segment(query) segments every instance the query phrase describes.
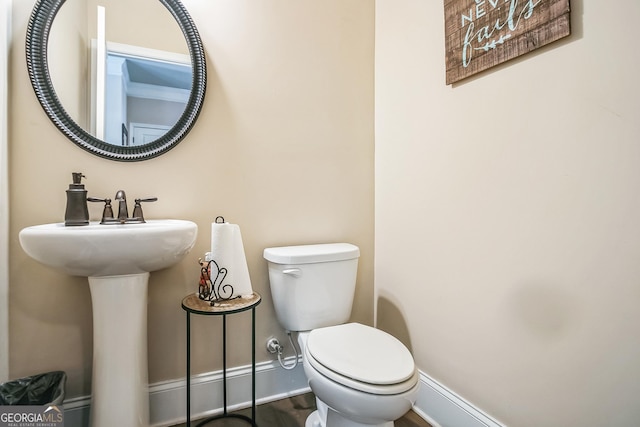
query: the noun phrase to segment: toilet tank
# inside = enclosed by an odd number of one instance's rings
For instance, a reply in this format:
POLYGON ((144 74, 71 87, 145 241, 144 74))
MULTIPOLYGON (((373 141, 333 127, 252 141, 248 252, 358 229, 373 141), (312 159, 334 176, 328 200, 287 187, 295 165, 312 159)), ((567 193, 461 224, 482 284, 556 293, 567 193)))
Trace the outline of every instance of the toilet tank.
POLYGON ((268 262, 269 276, 271 292, 278 320, 285 329, 291 331, 305 331, 327 326, 342 324, 349 320, 355 291, 359 250, 357 246, 346 243, 323 244, 266 248, 263 255, 268 262))

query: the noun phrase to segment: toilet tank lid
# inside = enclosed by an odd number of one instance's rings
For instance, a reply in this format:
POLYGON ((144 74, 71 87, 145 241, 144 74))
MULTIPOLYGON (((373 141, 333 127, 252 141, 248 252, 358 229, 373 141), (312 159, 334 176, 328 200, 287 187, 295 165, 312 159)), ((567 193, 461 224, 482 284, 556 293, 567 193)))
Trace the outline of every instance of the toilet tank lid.
POLYGON ((302 264, 326 262, 346 260, 358 258, 360 254, 358 247, 352 244, 346 243, 332 243, 330 244, 319 244, 279 247, 265 248, 263 255, 266 260, 277 264, 302 264))

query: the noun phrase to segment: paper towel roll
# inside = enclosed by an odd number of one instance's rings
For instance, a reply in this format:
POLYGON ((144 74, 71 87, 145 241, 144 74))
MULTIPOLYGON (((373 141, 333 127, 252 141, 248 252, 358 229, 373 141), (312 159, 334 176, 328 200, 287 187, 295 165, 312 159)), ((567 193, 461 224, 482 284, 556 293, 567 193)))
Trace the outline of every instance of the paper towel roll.
MULTIPOLYGON (((222 285, 230 285, 234 288, 231 298, 236 297, 247 297, 252 296, 253 292, 247 264, 241 234, 240 227, 236 224, 224 222, 213 222, 211 228, 211 247, 210 258, 217 263, 219 268, 227 268, 227 275, 222 285)), ((223 297, 228 298, 226 294, 223 297)))

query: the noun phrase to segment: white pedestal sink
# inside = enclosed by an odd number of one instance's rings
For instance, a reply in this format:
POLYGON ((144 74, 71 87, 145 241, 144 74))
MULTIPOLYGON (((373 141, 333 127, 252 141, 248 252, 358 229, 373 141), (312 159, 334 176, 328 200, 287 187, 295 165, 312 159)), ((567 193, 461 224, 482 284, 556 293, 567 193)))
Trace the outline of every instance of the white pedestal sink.
POLYGON ((25 228, 19 234, 20 243, 27 254, 37 261, 71 275, 88 277, 93 307, 93 361, 91 423, 92 427, 147 427, 149 423, 147 341, 147 292, 149 273, 172 265, 181 260, 193 247, 196 239, 197 225, 191 221, 177 220, 148 220, 145 224, 102 225, 95 223, 85 226, 65 227, 63 223, 39 225, 25 228))

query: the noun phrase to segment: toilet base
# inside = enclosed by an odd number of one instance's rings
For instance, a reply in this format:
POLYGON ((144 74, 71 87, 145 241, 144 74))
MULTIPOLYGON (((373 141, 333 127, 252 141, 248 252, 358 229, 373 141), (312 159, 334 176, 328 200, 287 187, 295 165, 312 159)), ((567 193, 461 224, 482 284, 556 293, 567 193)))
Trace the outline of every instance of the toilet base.
POLYGON ((329 408, 326 415, 327 418, 325 423, 320 414, 320 411, 316 410, 308 416, 305 423, 305 427, 394 427, 394 422, 391 421, 375 425, 359 423, 351 420, 346 419, 336 412, 329 408))
POLYGON ((313 412, 307 417, 305 424, 305 427, 326 427, 324 426, 323 426, 318 412, 317 410, 313 412))

